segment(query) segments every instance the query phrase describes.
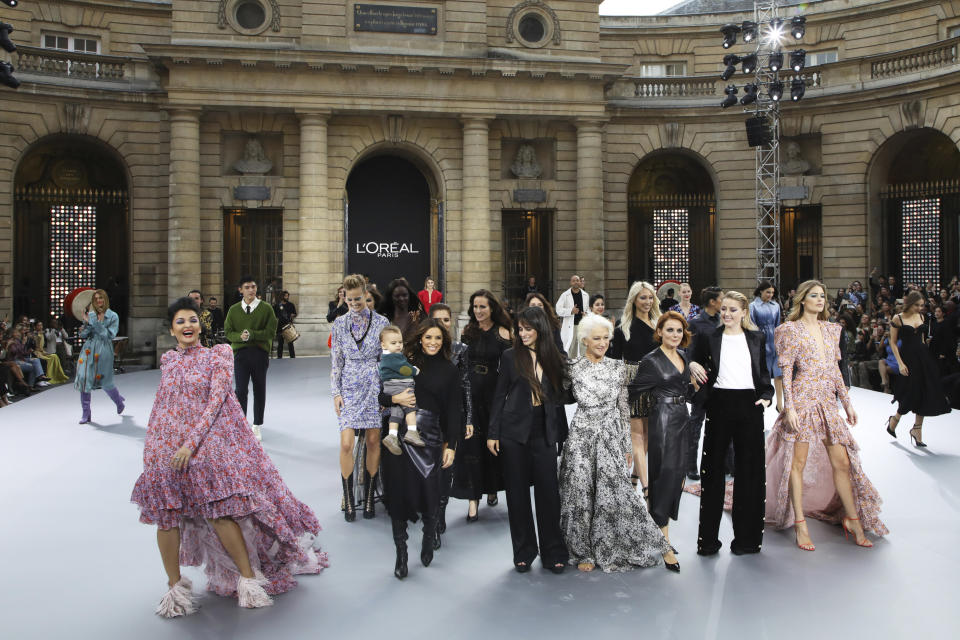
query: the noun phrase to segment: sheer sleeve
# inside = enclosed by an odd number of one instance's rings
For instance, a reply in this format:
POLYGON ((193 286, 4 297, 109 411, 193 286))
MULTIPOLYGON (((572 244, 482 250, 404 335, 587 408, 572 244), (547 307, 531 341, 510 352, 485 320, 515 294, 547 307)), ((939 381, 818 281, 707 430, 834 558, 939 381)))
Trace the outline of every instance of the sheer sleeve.
POLYGON ((794 408, 792 392, 792 381, 794 365, 798 348, 796 333, 790 323, 785 323, 775 328, 775 344, 779 367, 781 368, 784 399, 784 410, 794 408))
POLYGON ((472 393, 469 373, 470 371, 470 362, 468 348, 463 348, 457 359, 457 365, 460 373, 462 400, 464 418, 462 423, 473 425, 472 393))
POLYGON ((196 451, 214 423, 228 394, 233 392, 234 363, 232 347, 225 345, 218 345, 211 350, 213 356, 210 361, 210 391, 203 411, 197 423, 191 427, 187 437, 183 444, 192 451, 196 451))

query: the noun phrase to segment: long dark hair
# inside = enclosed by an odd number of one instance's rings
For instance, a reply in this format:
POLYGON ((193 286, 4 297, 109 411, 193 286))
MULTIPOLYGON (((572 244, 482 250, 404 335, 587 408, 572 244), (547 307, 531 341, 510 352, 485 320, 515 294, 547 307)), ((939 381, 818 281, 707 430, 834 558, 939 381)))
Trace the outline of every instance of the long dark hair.
MULTIPOLYGON (((543 369, 544 380, 548 382, 554 395, 562 388, 566 364, 553 339, 552 330, 547 314, 540 307, 528 307, 518 314, 518 326, 524 325, 538 332, 535 351, 537 361, 543 369)), ((538 380, 532 358, 526 356, 530 349, 521 340, 518 332, 514 340, 515 361, 518 373, 527 381, 535 398, 542 403, 544 395, 540 380, 538 380)))
POLYGON ((407 289, 408 295, 408 311, 418 313, 423 316, 423 308, 418 296, 407 280, 403 277, 392 280, 389 284, 387 288, 384 292, 378 311, 382 315, 392 322, 394 320, 395 310, 393 299, 394 290, 401 286, 407 289))
POLYGON ((424 362, 425 356, 421 347, 421 340, 424 334, 431 328, 436 328, 440 330, 442 336, 443 342, 439 355, 449 361, 452 356, 452 340, 449 331, 438 320, 431 318, 427 318, 420 322, 416 327, 415 331, 405 340, 404 347, 404 354, 411 363, 418 366, 424 362))
POLYGON ((463 332, 465 342, 478 338, 482 332, 474 314, 473 307, 474 300, 478 297, 483 297, 487 299, 490 307, 491 317, 495 327, 499 326, 511 331, 513 323, 498 297, 490 291, 485 289, 481 289, 476 291, 470 296, 468 308, 469 321, 463 332))
POLYGON ((548 319, 555 329, 561 329, 562 324, 555 312, 554 308, 544 295, 538 292, 529 292, 525 299, 525 308, 530 308, 530 301, 535 298, 541 302, 548 318, 548 319))

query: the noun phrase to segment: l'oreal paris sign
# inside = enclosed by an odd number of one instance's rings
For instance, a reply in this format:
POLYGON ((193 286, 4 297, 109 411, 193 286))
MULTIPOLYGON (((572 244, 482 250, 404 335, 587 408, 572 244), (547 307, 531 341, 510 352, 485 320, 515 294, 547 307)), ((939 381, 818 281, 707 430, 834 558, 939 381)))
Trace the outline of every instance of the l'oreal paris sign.
POLYGON ((361 255, 366 254, 373 255, 380 258, 398 258, 403 254, 419 254, 419 251, 415 249, 413 243, 405 243, 391 242, 393 243, 371 241, 364 243, 356 243, 356 254, 361 255))

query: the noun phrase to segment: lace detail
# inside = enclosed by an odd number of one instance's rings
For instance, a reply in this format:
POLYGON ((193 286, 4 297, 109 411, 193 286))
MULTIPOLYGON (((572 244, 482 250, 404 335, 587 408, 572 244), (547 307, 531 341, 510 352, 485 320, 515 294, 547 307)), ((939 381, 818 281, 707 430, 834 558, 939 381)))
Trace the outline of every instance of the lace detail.
POLYGON ((561 527, 571 558, 571 564, 592 563, 609 572, 656 565, 670 548, 658 527, 649 514, 643 501, 630 484, 625 458, 631 451, 626 367, 623 362, 606 358, 599 363, 592 363, 583 356, 571 366, 572 391, 578 405, 564 448, 560 469, 561 527))

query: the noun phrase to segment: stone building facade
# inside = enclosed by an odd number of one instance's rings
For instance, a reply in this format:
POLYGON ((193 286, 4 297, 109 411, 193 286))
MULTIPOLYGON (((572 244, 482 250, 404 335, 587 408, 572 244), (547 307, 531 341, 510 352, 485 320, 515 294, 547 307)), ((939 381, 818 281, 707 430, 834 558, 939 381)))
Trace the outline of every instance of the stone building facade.
MULTIPOLYGON (((135 352, 152 353, 167 301, 196 287, 228 304, 243 271, 290 292, 299 309, 300 352, 325 350, 327 305, 345 271, 367 271, 383 286, 390 275, 406 275, 418 289, 425 275, 436 277, 451 306, 462 312, 472 291, 484 287, 516 299, 530 274, 554 298, 573 272, 587 276, 587 290, 605 292, 610 307, 620 305, 631 280, 676 278, 752 291, 755 265, 754 152, 748 147, 741 108, 722 110, 720 25, 752 18, 751 11, 620 18, 598 16, 598 1, 572 0, 150 0, 29 1, 0 12, 20 50, 9 56, 22 87, 4 91, 0 124, 0 314, 59 312, 60 290, 83 278, 112 293, 135 352), (81 274, 56 261, 56 251, 84 233, 90 242, 67 248, 87 261, 81 274), (688 257, 664 271, 660 254, 669 235, 688 257), (679 221, 666 236, 656 234, 662 219, 679 221)), ((923 206, 941 246, 929 255, 941 278, 960 271, 958 216, 960 164, 960 0, 825 0, 801 5, 808 20, 802 46, 808 53, 805 99, 783 105, 784 184, 807 186, 807 199, 783 203, 784 286, 813 275, 834 289, 866 276, 871 267, 901 273, 904 216, 923 206)))

